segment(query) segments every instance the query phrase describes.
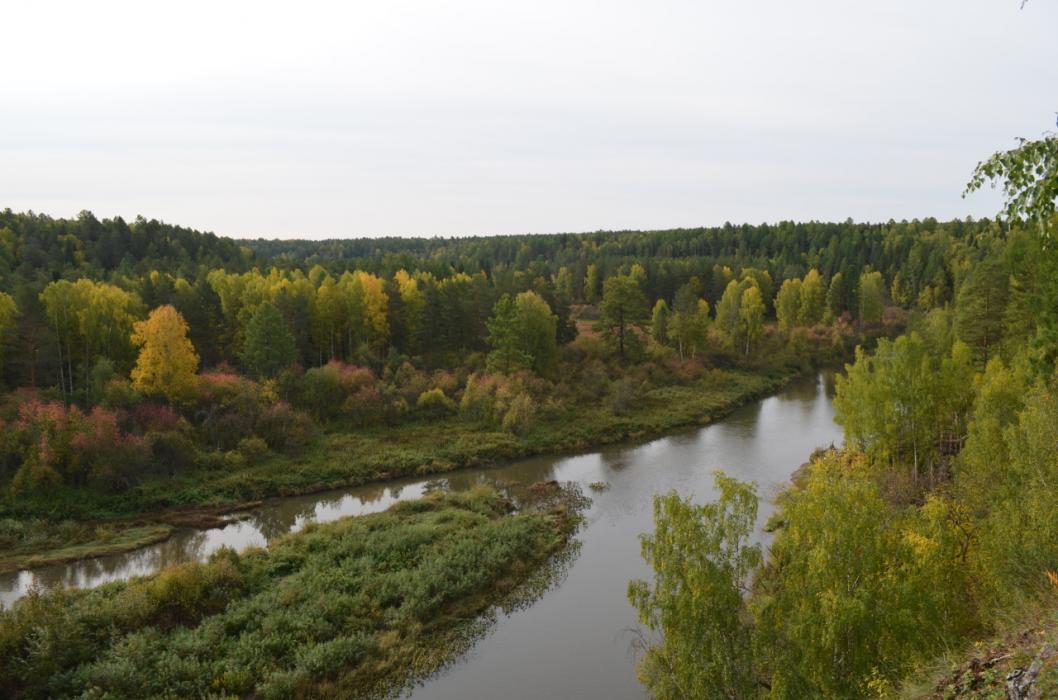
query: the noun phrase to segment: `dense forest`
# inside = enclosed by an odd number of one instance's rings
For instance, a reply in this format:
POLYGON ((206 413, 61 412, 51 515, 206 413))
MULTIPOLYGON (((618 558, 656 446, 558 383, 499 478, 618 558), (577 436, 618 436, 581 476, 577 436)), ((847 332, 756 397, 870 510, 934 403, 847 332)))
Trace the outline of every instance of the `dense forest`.
MULTIPOLYGON (((1005 181, 1012 207, 997 220, 815 223, 487 238, 240 242, 153 221, 0 213, 0 564, 6 567, 125 548, 164 534, 181 507, 214 506, 650 436, 715 417, 810 367, 850 360, 835 399, 846 449, 817 455, 781 497, 768 556, 750 542, 757 513, 756 487, 718 476, 719 502, 696 507, 680 493, 657 497, 657 531, 642 542, 656 579, 629 588, 644 630, 640 678, 656 697, 860 697, 890 693, 926 659, 992 628, 996 616, 1052 594, 1058 575, 1054 368, 1058 353, 1058 260, 1054 248, 1054 138, 984 162, 971 186, 1005 181)), ((14 696, 40 697, 90 692, 133 698, 182 686, 188 694, 337 695, 398 673, 385 646, 398 639, 420 649, 432 615, 444 605, 480 610, 483 590, 511 584, 569 539, 575 505, 512 516, 513 504, 491 491, 426 501, 361 525, 330 526, 261 553, 225 556, 148 580, 85 592, 33 595, 0 617, 0 653, 0 689, 14 696), (321 604, 294 591, 322 589, 329 561, 349 572, 349 586, 381 597, 337 596, 328 615, 374 619, 371 628, 309 630, 321 604), (291 630, 258 679, 247 648, 223 630, 265 639, 271 625, 291 630), (61 653, 39 641, 72 621, 78 631, 61 653), (430 553, 408 561, 395 553, 411 543, 430 553), (396 568, 374 579, 365 557, 396 568), (351 545, 349 537, 377 539, 377 551, 351 545), (299 602, 281 615, 271 608, 277 599, 299 602), (167 643, 181 649, 175 667, 164 656, 167 643), (99 605, 115 626, 101 633, 99 605)))

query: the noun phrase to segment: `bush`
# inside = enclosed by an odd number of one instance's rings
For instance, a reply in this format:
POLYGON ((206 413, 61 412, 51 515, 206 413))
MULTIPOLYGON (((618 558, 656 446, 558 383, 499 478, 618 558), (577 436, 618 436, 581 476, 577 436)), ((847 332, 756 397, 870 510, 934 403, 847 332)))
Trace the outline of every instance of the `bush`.
POLYGON ((127 410, 131 409, 141 402, 143 398, 142 394, 135 390, 130 382, 124 379, 114 379, 107 383, 103 389, 102 396, 102 402, 105 407, 113 409, 123 409, 127 410))
POLYGON ((131 411, 130 418, 133 425, 138 431, 145 433, 153 431, 162 432, 168 432, 175 431, 186 432, 190 430, 189 424, 175 410, 168 406, 156 404, 142 404, 137 406, 131 411))
POLYGON ((243 469, 246 465, 246 460, 242 453, 235 450, 230 450, 223 453, 223 465, 225 469, 233 471, 243 469))
POLYGON ((386 414, 386 403, 377 387, 373 385, 364 385, 357 388, 353 394, 347 397, 342 405, 342 413, 358 425, 371 425, 381 423, 386 414))
POLYGON ((616 415, 624 415, 630 412, 640 398, 639 386, 635 380, 629 377, 624 377, 612 383, 610 389, 608 400, 608 404, 612 412, 616 415))
POLYGON ((537 410, 536 404, 528 394, 522 392, 512 400, 510 406, 502 419, 502 427, 504 431, 517 435, 524 435, 532 428, 537 410))
POLYGON ((279 402, 270 407, 259 416, 255 429, 255 433, 265 440, 268 447, 274 450, 289 452, 295 451, 303 447, 309 440, 314 430, 314 426, 310 417, 302 411, 297 411, 285 402, 279 402))
POLYGON ((422 393, 417 397, 416 406, 417 411, 425 415, 437 417, 454 414, 457 409, 455 402, 446 396, 440 388, 433 388, 422 393))
POLYGON ((268 453, 268 446, 265 440, 257 436, 244 438, 238 442, 238 452, 248 461, 260 459, 268 453))
POLYGON ((460 403, 459 409, 461 414, 468 419, 482 421, 492 421, 495 416, 495 400, 494 395, 498 379, 494 375, 480 374, 473 374, 468 379, 460 403))
POLYGON ((167 431, 153 431, 146 434, 146 440, 149 447, 153 464, 166 474, 172 476, 193 466, 196 461, 197 451, 193 443, 184 433, 173 430, 167 431))

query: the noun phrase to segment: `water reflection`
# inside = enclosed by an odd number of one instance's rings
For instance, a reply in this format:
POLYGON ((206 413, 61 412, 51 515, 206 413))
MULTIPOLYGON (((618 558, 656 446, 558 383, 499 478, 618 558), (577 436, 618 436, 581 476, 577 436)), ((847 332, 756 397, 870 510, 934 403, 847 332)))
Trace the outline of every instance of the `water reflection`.
MULTIPOLYGON (((587 484, 600 481, 610 483, 611 489, 592 496, 595 503, 586 515, 588 526, 583 537, 584 551, 560 589, 567 590, 586 570, 621 589, 604 614, 626 613, 623 590, 631 574, 641 575, 638 553, 638 534, 649 529, 651 496, 670 489, 695 494, 699 501, 711 497, 712 470, 723 469, 740 478, 758 480, 765 495, 787 479, 815 447, 840 441, 829 399, 834 380, 825 373, 814 381, 796 382, 779 395, 747 406, 712 426, 690 430, 639 446, 614 446, 580 456, 534 458, 495 468, 456 471, 442 477, 420 478, 269 501, 254 510, 235 515, 232 523, 223 528, 177 531, 169 540, 127 553, 0 575, 0 604, 9 605, 35 585, 87 588, 130 577, 150 574, 173 564, 204 560, 224 546, 238 550, 263 546, 279 536, 302 529, 306 524, 383 511, 398 501, 417 499, 436 489, 466 490, 480 483, 530 483, 552 479, 587 484)), ((446 691, 450 680, 427 684, 438 697, 489 696, 488 688, 475 686, 472 693, 459 686, 446 691)), ((474 663, 458 664, 445 678, 464 675, 474 663)), ((502 621, 493 635, 504 636, 510 624, 502 621)), ((559 695, 567 695, 568 688, 555 688, 559 695)), ((771 508, 762 503, 762 519, 771 508)), ((535 616, 540 604, 530 608, 535 616)))

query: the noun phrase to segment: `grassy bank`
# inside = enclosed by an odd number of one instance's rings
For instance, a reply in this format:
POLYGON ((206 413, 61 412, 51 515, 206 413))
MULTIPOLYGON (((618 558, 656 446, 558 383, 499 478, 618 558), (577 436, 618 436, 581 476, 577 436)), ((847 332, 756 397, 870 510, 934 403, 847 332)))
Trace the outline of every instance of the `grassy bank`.
POLYGON ((176 566, 153 576, 108 585, 89 591, 61 591, 28 597, 0 617, 0 696, 19 698, 85 696, 123 698, 165 696, 349 697, 382 694, 437 668, 464 647, 472 620, 496 601, 521 590, 529 575, 567 543, 578 521, 576 511, 582 498, 552 483, 527 489, 516 512, 509 500, 488 487, 398 504, 386 512, 309 527, 274 543, 266 550, 218 553, 209 563, 176 566))
POLYGON ((775 392, 793 376, 793 372, 776 370, 766 373, 715 369, 694 383, 653 388, 620 414, 605 406, 580 406, 543 416, 523 435, 516 435, 454 416, 437 420, 414 422, 392 427, 358 428, 334 424, 297 456, 273 453, 237 469, 189 471, 172 478, 153 478, 125 493, 113 494, 86 489, 56 488, 46 498, 38 496, 7 497, 3 516, 15 520, 41 519, 41 524, 68 521, 57 529, 78 534, 73 538, 56 533, 45 541, 11 548, 19 555, 0 559, 0 570, 9 570, 32 553, 36 564, 66 560, 69 546, 78 545, 81 557, 111 551, 111 543, 91 537, 102 520, 110 530, 189 524, 185 514, 229 508, 246 501, 333 489, 408 476, 440 473, 459 468, 489 466, 528 456, 584 451, 595 446, 654 438, 684 427, 708 424, 744 404, 775 392))
POLYGON ((66 521, 57 526, 41 521, 31 521, 27 523, 6 519, 0 525, 15 544, 0 551, 0 572, 13 571, 21 569, 131 551, 168 539, 172 532, 172 526, 164 524, 136 525, 117 527, 97 526, 66 521))

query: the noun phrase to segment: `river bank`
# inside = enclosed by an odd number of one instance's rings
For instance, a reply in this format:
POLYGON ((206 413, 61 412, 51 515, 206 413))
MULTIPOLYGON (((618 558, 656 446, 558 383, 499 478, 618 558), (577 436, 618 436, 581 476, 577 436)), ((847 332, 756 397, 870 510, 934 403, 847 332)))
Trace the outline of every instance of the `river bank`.
POLYGON ((759 373, 735 370, 713 370, 694 383, 653 388, 620 415, 605 406, 582 407, 541 418, 524 436, 486 428, 455 417, 392 427, 350 430, 334 426, 297 456, 274 454, 236 470, 191 472, 168 479, 153 479, 124 494, 103 494, 88 490, 57 489, 46 499, 24 499, 17 508, 31 524, 32 537, 22 544, 11 543, 0 557, 0 573, 134 550, 168 538, 176 528, 222 526, 227 513, 252 506, 265 499, 323 492, 340 488, 387 482, 403 477, 443 474, 462 468, 487 467, 535 456, 572 454, 607 445, 644 442, 690 426, 709 425, 737 408, 775 392, 798 375, 793 370, 778 369, 759 373), (66 516, 57 524, 53 518, 57 512, 66 516))
MULTIPOLYGON (((417 502, 434 491, 462 493, 496 483, 501 491, 515 486, 554 481, 577 484, 591 499, 575 539, 576 545, 551 584, 531 605, 493 606, 481 617, 468 620, 465 652, 410 692, 418 699, 445 700, 469 697, 607 697, 635 700, 644 698, 629 654, 629 631, 637 621, 626 597, 627 581, 650 574, 639 555, 639 534, 652 530, 652 495, 674 489, 700 502, 712 500, 713 470, 722 469, 735 478, 757 482, 762 499, 758 538, 768 538, 762 527, 771 510, 770 497, 779 491, 815 448, 840 443, 842 431, 833 421, 831 372, 818 376, 794 379, 772 396, 744 404, 706 427, 681 429, 665 437, 634 445, 615 445, 566 457, 534 457, 489 468, 465 469, 318 494, 267 500, 224 529, 201 530, 177 529, 168 541, 134 552, 32 571, 24 576, 0 575, 0 598, 7 606, 34 588, 90 588, 207 560, 225 548, 243 552, 281 541, 288 535, 335 521, 362 522, 402 501, 417 502), (606 484, 606 488, 593 490, 591 484, 606 484)), ((331 584, 340 587, 345 579, 335 570, 331 584)))
POLYGON ((524 488, 515 502, 486 486, 459 493, 437 494, 396 506, 383 513, 310 527, 277 540, 267 550, 223 551, 206 562, 170 567, 156 574, 87 591, 54 590, 0 615, 0 656, 14 663, 0 665, 0 689, 7 697, 70 696, 101 693, 116 697, 152 697, 158 694, 281 697, 382 697, 416 677, 431 673, 464 648, 468 623, 501 599, 529 601, 540 588, 530 583, 540 566, 564 548, 575 529, 585 500, 577 491, 551 483, 524 488), (42 635, 63 638, 61 649, 30 643, 42 635))

